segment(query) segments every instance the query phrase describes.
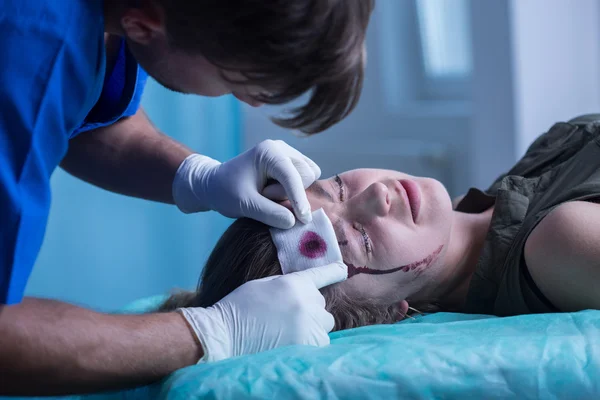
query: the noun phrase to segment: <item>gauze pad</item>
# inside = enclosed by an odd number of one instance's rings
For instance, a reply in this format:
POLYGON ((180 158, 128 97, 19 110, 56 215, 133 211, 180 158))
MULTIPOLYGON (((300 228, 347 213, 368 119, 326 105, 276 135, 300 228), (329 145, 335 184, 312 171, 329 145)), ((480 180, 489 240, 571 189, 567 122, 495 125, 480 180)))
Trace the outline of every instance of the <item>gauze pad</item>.
POLYGON ((274 228, 269 229, 277 251, 278 257, 282 270, 283 274, 299 271, 326 265, 336 262, 343 262, 342 257, 333 226, 322 208, 312 213, 313 218, 311 223, 305 224, 297 221, 294 227, 286 230, 274 228))

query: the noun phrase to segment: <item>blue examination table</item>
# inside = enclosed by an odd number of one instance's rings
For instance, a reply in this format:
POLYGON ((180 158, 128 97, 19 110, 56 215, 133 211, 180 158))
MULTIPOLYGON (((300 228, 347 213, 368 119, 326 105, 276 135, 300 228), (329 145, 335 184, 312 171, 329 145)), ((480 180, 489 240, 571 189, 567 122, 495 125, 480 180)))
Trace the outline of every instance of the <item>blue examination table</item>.
MULTIPOLYGON (((180 370, 154 385, 130 390, 84 396, 59 397, 65 400, 184 399, 488 399, 600 399, 600 311, 584 311, 576 313, 533 315, 505 318, 487 316, 440 313, 420 317, 393 325, 370 326, 331 334, 331 345, 324 348, 298 346, 278 349, 257 355, 241 357, 207 365, 197 365, 180 370)), ((141 300, 127 308, 125 312, 142 312, 153 308, 162 298, 141 300)))

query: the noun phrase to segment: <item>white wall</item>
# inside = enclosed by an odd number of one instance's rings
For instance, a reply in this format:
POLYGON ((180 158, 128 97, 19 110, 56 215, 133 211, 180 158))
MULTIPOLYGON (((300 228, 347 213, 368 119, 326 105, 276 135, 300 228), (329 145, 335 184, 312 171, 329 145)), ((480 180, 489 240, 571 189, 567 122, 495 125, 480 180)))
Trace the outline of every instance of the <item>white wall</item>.
POLYGON ((492 180, 511 165, 516 159, 514 108, 513 71, 512 67, 513 49, 512 45, 509 1, 471 1, 472 50, 473 54, 472 99, 472 112, 470 124, 467 155, 469 185, 481 188, 489 186, 492 180))
POLYGON ((554 122, 568 120, 580 114, 600 111, 600 3, 596 0, 535 0, 485 1, 471 0, 471 6, 474 64, 473 87, 473 112, 471 120, 470 159, 471 182, 476 186, 486 186, 493 177, 508 167, 522 155, 537 136, 548 130, 554 122))
POLYGON ((517 153, 522 154, 535 138, 550 127, 556 121, 567 120, 584 113, 600 112, 600 1, 594 0, 511 0, 512 36, 514 40, 513 57, 516 121, 516 129, 518 134, 517 153))

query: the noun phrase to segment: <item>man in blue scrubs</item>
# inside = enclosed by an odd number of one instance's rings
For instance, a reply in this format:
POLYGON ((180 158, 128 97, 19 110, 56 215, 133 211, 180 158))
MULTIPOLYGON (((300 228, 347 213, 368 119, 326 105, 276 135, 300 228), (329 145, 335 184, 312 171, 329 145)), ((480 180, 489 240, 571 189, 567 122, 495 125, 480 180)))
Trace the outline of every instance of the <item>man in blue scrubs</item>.
POLYGON ((320 169, 310 160, 283 142, 267 141, 224 164, 196 153, 157 131, 138 105, 148 75, 174 91, 207 96, 230 94, 251 105, 283 104, 310 92, 309 101, 277 124, 309 133, 320 132, 344 118, 359 100, 365 57, 364 38, 374 0, 129 0, 3 0, 0 12, 0 48, 4 59, 0 71, 0 322, 0 394, 52 394, 98 390, 151 382, 177 369, 197 362, 247 354, 289 344, 326 345, 333 323, 318 289, 346 278, 345 266, 332 265, 291 275, 247 283, 212 308, 139 316, 119 316, 102 314, 56 301, 22 297, 44 236, 50 204, 50 176, 58 165, 80 178, 105 189, 150 200, 172 203, 185 213, 214 210, 230 217, 250 217, 279 228, 291 228, 296 218, 305 223, 312 217, 304 189, 320 177, 320 169), (294 213, 261 195, 269 182, 276 182, 273 193, 284 194, 290 199, 294 213))

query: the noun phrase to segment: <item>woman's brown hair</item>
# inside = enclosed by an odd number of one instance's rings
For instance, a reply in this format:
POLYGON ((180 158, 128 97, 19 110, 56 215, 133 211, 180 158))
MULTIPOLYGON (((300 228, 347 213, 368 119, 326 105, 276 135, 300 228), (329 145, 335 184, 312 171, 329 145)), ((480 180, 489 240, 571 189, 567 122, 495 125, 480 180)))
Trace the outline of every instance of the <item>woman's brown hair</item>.
POLYGON ((376 0, 154 0, 164 11, 167 30, 172 47, 193 54, 201 54, 211 62, 225 70, 241 72, 249 84, 265 88, 269 93, 255 96, 257 101, 273 105, 285 104, 310 91, 310 97, 305 105, 290 110, 288 118, 274 118, 275 122, 281 126, 311 134, 325 130, 346 117, 356 107, 363 85, 365 62, 365 34, 376 0))
MULTIPOLYGON (((261 223, 248 219, 239 219, 230 226, 220 239, 210 255, 204 269, 196 292, 182 292, 173 294, 161 307, 159 311, 171 311, 181 307, 210 307, 241 285, 252 280, 281 274, 281 268, 277 258, 277 252, 270 235, 268 227, 261 223)), ((366 325, 392 323, 399 321, 403 318, 397 304, 379 304, 372 299, 366 298, 349 297, 342 291, 339 285, 333 285, 320 290, 326 300, 326 309, 333 315, 335 322, 335 330, 348 329, 366 325)))

